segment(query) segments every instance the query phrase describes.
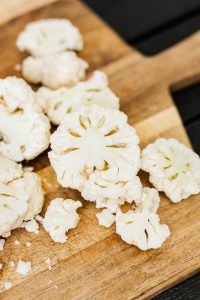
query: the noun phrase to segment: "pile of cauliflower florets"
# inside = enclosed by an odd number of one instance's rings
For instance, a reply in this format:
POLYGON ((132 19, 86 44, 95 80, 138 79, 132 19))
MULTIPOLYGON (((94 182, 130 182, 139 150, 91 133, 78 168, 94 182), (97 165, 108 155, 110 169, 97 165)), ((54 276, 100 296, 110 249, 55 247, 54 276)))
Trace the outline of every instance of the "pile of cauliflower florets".
MULTIPOLYGON (((0 237, 8 236, 10 231, 18 227, 26 227, 26 221, 32 222, 36 215, 41 212, 44 200, 44 195, 39 175, 23 168, 19 162, 33 159, 45 150, 51 143, 51 150, 48 154, 52 166, 56 173, 58 182, 64 187, 78 190, 84 199, 95 203, 96 207, 102 210, 96 215, 100 225, 109 227, 116 222, 116 233, 126 242, 143 250, 160 247, 170 234, 168 226, 161 224, 158 212, 160 201, 159 192, 164 192, 172 202, 178 202, 200 192, 200 157, 184 145, 173 139, 159 138, 140 152, 139 138, 134 127, 128 124, 127 116, 119 110, 119 99, 108 86, 108 78, 102 71, 96 71, 85 81, 85 74, 88 64, 75 53, 84 47, 80 31, 67 20, 62 19, 49 19, 37 21, 27 25, 24 31, 18 35, 17 46, 20 51, 28 51, 31 55, 22 62, 22 74, 29 82, 44 84, 35 93, 23 79, 15 77, 9 77, 0 80, 0 237), (149 180, 155 188, 143 187, 138 174, 140 169, 149 173, 149 180), (50 122, 59 127, 50 136, 50 122), (126 202, 131 209, 126 210, 126 202)), ((55 242, 65 243, 67 239, 66 233, 77 226, 79 219, 77 209, 82 206, 81 202, 70 199, 55 198, 50 204, 42 221, 44 228, 55 242)))

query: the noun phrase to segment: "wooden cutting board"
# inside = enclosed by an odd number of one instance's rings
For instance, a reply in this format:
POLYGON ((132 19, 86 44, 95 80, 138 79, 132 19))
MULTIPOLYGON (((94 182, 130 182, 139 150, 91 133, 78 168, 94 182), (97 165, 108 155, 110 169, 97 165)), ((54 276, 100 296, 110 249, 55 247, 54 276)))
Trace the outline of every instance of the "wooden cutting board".
MULTIPOLYGON (((96 210, 93 204, 84 202, 77 192, 60 187, 45 153, 31 163, 43 178, 43 183, 46 193, 44 212, 50 200, 56 197, 65 197, 82 200, 84 209, 80 209, 80 221, 78 227, 70 232, 68 242, 63 245, 54 243, 41 227, 39 235, 26 232, 22 229, 15 230, 7 240, 4 250, 0 254, 0 261, 4 266, 0 276, 1 286, 0 299, 29 299, 121 299, 144 299, 149 298, 192 275, 200 269, 200 196, 196 196, 177 204, 172 204, 163 194, 159 213, 162 223, 168 224, 171 230, 171 236, 160 249, 143 252, 138 249, 123 242, 115 233, 114 226, 108 229, 98 226, 95 215, 96 210), (27 276, 22 276, 16 273, 9 265, 10 260, 16 263, 20 259, 32 261, 33 271, 27 276), (6 281, 10 281, 14 284, 12 289, 5 291, 2 283, 6 281), (48 270, 45 260, 49 257, 52 261, 52 269, 48 270), (30 249, 24 245, 28 240, 33 244, 30 249), (20 245, 15 245, 15 240, 20 240, 20 245)), ((189 141, 176 108, 170 95, 170 91, 197 81, 200 77, 200 32, 174 47, 151 58, 145 57, 127 45, 101 20, 92 12, 78 1, 59 1, 35 11, 31 12, 0 27, 0 42, 1 46, 0 61, 0 78, 9 75, 21 75, 14 70, 14 65, 21 62, 24 56, 18 52, 15 46, 16 37, 27 23, 37 19, 50 17, 69 18, 75 25, 79 27, 84 38, 85 47, 80 55, 90 63, 90 71, 99 68, 108 74, 111 87, 121 100, 121 110, 128 114, 130 124, 135 126, 141 139, 141 148, 158 137, 174 137, 189 145, 189 141)), ((147 175, 141 173, 143 184, 148 185, 147 175)))

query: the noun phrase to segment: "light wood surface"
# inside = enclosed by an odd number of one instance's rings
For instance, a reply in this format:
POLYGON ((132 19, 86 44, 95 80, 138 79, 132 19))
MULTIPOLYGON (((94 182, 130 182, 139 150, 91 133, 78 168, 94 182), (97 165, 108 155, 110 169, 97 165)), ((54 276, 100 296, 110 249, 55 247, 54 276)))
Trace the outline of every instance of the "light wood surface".
MULTIPOLYGON (((63 245, 54 243, 41 227, 39 235, 28 233, 21 229, 15 230, 8 239, 4 250, 0 254, 0 260, 4 266, 0 279, 1 283, 12 280, 14 287, 8 291, 4 291, 2 283, 0 298, 9 300, 46 299, 147 299, 197 272, 200 268, 200 197, 196 196, 177 204, 173 204, 161 193, 162 202, 159 211, 161 222, 169 225, 172 234, 160 249, 143 252, 123 242, 115 233, 114 226, 108 229, 98 226, 95 214, 96 210, 94 205, 83 200, 78 192, 62 188, 58 184, 54 173, 48 162, 47 155, 43 154, 32 163, 43 179, 43 183, 46 193, 46 197, 43 215, 48 204, 53 198, 62 196, 80 200, 84 203, 80 213, 81 219, 77 228, 69 233, 69 241, 63 245), (16 273, 8 264, 13 260, 16 264, 19 259, 32 261, 33 270, 29 275, 24 277, 16 273), (50 257, 52 261, 52 270, 48 270, 45 260, 50 257), (32 242, 32 248, 25 247, 26 241, 32 242), (18 247, 14 243, 16 238, 22 243, 18 247)), ((189 145, 189 141, 176 108, 170 95, 170 90, 179 88, 192 82, 196 82, 200 77, 200 34, 198 33, 174 47, 152 58, 146 58, 136 51, 130 48, 102 21, 78 1, 61 1, 25 15, 4 25, 0 29, 0 42, 1 46, 0 63, 0 77, 14 74, 19 75, 13 68, 14 64, 21 62, 24 56, 18 52, 15 46, 16 37, 26 23, 39 18, 56 17, 66 17, 79 27, 84 37, 85 47, 80 55, 90 63, 90 71, 100 68, 108 74, 111 87, 121 99, 121 110, 129 115, 129 123, 135 126, 141 138, 141 147, 161 136, 166 137, 174 137, 189 145)), ((147 174, 140 173, 144 185, 148 185, 147 174)))

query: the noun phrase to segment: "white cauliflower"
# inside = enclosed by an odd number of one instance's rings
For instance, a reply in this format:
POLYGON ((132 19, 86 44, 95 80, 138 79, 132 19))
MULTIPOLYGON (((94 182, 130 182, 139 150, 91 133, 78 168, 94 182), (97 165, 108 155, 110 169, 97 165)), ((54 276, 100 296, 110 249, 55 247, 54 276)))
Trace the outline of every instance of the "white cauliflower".
POLYGON ((138 145, 139 139, 134 128, 127 124, 127 116, 123 113, 119 111, 106 109, 99 106, 94 105, 87 107, 83 107, 78 111, 67 115, 61 124, 51 137, 51 144, 52 150, 49 154, 50 161, 57 175, 58 182, 65 187, 70 187, 81 191, 89 177, 95 170, 100 171, 105 171, 104 178, 111 181, 127 181, 138 172, 140 165, 140 150, 138 145))
POLYGON ((50 136, 50 123, 46 116, 40 112, 40 106, 36 104, 33 91, 31 89, 22 79, 9 77, 0 81, 0 154, 13 160, 19 162, 25 159, 29 160, 34 158, 48 148, 50 136))
POLYGON ((41 108, 39 104, 37 103, 36 99, 36 95, 35 93, 27 83, 21 78, 20 78, 13 76, 9 76, 3 79, 0 79, 0 106, 5 108, 5 110, 9 113, 14 113, 20 110, 22 110, 28 105, 36 112, 41 112, 41 108))
POLYGON ((108 87, 108 80, 106 74, 100 71, 95 71, 91 77, 91 78, 85 81, 78 82, 74 87, 68 88, 64 87, 57 90, 51 90, 45 87, 40 88, 37 93, 37 99, 44 111, 47 115, 53 124, 59 125, 64 118, 66 114, 76 111, 82 106, 90 105, 95 104, 102 106, 106 108, 115 109, 119 109, 119 99, 108 87))
POLYGON ((128 212, 124 213, 119 210, 116 215, 115 222, 116 220, 116 232, 120 235, 122 239, 129 244, 135 245, 142 250, 154 249, 159 248, 168 237, 169 237, 170 233, 168 226, 164 224, 160 224, 160 220, 158 215, 156 213, 158 207, 158 203, 159 197, 157 191, 153 189, 146 188, 144 191, 145 195, 142 196, 141 201, 141 205, 134 210, 129 210, 128 212))
POLYGON ((5 183, 7 183, 13 180, 22 176, 23 174, 23 172, 21 164, 17 164, 17 163, 11 160, 0 155, 0 171, 1 169, 0 176, 0 182, 5 183))
POLYGON ((44 196, 41 185, 41 181, 39 175, 32 173, 27 172, 20 178, 14 180, 6 184, 0 182, 0 236, 2 236, 9 231, 21 226, 22 222, 26 220, 34 218, 41 210, 43 205, 44 200, 44 196))
POLYGON ((55 242, 64 243, 68 240, 67 239, 66 233, 71 229, 76 227, 77 225, 79 220, 79 216, 76 211, 78 208, 82 206, 81 202, 79 201, 75 201, 71 199, 67 199, 57 198, 53 200, 52 200, 50 204, 47 209, 45 216, 43 220, 43 225, 45 229, 49 234, 51 237, 55 242))
POLYGON ((55 89, 65 86, 71 86, 77 83, 77 82, 85 77, 85 72, 88 67, 88 63, 84 60, 78 57, 75 52, 67 51, 69 52, 65 52, 53 55, 47 55, 43 57, 37 57, 39 58, 29 56, 23 61, 22 66, 22 73, 25 79, 31 82, 36 84, 41 83, 50 88, 55 89))
POLYGON ((20 33, 18 37, 16 42, 17 46, 20 51, 27 51, 34 56, 45 56, 51 54, 56 54, 62 52, 66 50, 81 50, 83 47, 83 41, 81 35, 79 31, 69 20, 65 19, 44 19, 46 20, 41 20, 30 23, 25 27, 25 30, 20 33))
POLYGON ((133 176, 133 178, 128 181, 112 181, 104 179, 104 172, 96 172, 89 176, 88 180, 85 184, 82 190, 82 194, 83 198, 89 201, 95 202, 97 208, 108 208, 111 212, 115 213, 121 205, 126 202, 131 203, 135 200, 136 202, 140 199, 142 191, 142 185, 140 180, 138 176, 133 176))
POLYGON ((178 202, 189 197, 190 195, 200 193, 200 160, 199 156, 190 149, 176 140, 174 139, 167 139, 161 138, 156 140, 153 144, 148 145, 142 152, 142 169, 150 174, 150 182, 155 186, 157 190, 162 191, 169 197, 172 202, 178 202))
POLYGON ((103 226, 108 228, 109 227, 114 223, 115 219, 115 217, 109 209, 103 209, 101 212, 96 214, 97 220, 98 218, 99 225, 103 226))

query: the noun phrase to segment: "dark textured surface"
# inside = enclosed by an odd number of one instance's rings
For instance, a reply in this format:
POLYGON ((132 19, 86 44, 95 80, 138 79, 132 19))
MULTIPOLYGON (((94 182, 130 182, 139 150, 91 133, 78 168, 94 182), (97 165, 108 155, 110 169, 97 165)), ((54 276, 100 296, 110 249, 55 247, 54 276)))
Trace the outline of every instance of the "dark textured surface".
MULTIPOLYGON (((140 0, 84 0, 91 7, 117 31, 128 42, 146 55, 153 55, 167 48, 200 29, 200 0, 140 0)), ((177 106, 191 141, 195 150, 200 154, 200 85, 197 84, 181 91, 172 94, 177 106)), ((155 298, 157 300, 200 300, 200 274, 198 274, 170 289, 155 298)))

